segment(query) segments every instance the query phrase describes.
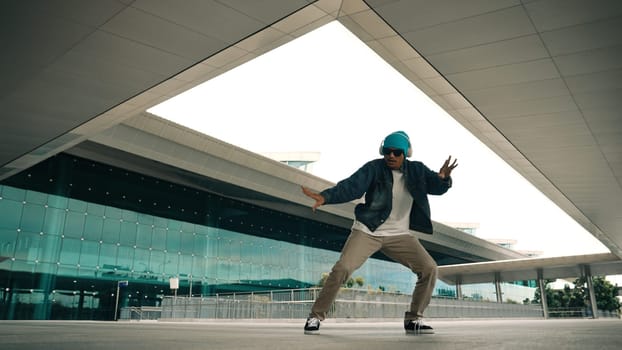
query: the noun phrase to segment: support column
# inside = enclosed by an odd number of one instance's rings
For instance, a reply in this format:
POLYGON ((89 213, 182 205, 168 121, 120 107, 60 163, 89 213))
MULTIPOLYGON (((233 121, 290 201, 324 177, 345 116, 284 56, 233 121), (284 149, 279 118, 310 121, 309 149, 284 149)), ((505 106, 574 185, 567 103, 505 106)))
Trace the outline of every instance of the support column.
POLYGON ((501 281, 500 274, 501 273, 497 272, 495 274, 495 285, 497 302, 502 304, 503 300, 501 286, 501 281))
POLYGON ((461 285, 462 285, 461 280, 457 280, 456 283, 456 299, 458 300, 462 300, 463 298, 462 294, 461 285))
POLYGON ((598 318, 597 305, 596 299, 595 296, 595 291, 593 285, 592 277, 591 272, 589 265, 584 265, 583 267, 584 277, 586 278, 589 296, 592 315, 594 319, 598 318))
POLYGON ((547 300, 546 287, 543 276, 543 269, 541 268, 537 270, 537 280, 541 295, 541 302, 543 313, 544 320, 549 318, 548 311, 548 304, 547 300))

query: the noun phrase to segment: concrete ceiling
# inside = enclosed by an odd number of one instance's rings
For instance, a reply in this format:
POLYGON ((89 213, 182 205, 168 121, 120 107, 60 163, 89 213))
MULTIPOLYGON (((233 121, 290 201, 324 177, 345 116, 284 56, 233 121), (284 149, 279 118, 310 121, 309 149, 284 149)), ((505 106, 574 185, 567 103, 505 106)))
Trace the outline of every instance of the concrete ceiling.
POLYGON ((208 80, 331 21, 338 20, 463 125, 622 259, 622 115, 622 2, 615 0, 441 0, 435 1, 397 0, 265 0, 261 1, 219 0, 157 1, 153 0, 45 1, 5 0, 0 17, 0 36, 3 47, 0 88, 0 180, 71 147, 167 99, 208 80))

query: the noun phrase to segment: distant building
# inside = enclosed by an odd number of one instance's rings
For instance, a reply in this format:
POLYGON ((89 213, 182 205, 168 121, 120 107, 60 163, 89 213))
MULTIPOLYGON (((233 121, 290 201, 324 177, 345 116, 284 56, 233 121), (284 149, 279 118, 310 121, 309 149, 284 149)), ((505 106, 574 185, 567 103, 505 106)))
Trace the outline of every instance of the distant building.
POLYGON ((502 247, 509 249, 515 250, 515 247, 517 243, 517 240, 513 239, 501 238, 496 239, 493 238, 489 239, 485 239, 487 240, 502 247))
POLYGON ((518 241, 514 239, 485 239, 500 246, 509 249, 514 250, 520 253, 529 257, 539 257, 543 255, 543 251, 537 250, 523 250, 517 249, 515 248, 517 244, 518 241))
MULTIPOLYGON (((543 255, 543 251, 537 250, 519 250, 515 248, 518 241, 514 239, 502 238, 496 238, 489 239, 485 239, 490 242, 498 245, 504 248, 514 250, 520 253, 529 257, 538 257, 543 255)), ((477 236, 477 231, 480 227, 479 223, 461 222, 463 223, 445 223, 449 226, 461 231, 472 235, 477 236)))
POLYGON ((543 255, 543 251, 537 250, 519 250, 517 251, 529 257, 539 257, 543 255))
POLYGON ((464 232, 472 235, 477 236, 477 231, 479 228, 479 223, 473 223, 463 222, 461 223, 447 223, 445 224, 449 226, 464 232))
POLYGON ((307 172, 311 172, 312 170, 313 163, 317 162, 320 158, 320 152, 269 152, 267 153, 262 153, 262 155, 293 167, 307 172))

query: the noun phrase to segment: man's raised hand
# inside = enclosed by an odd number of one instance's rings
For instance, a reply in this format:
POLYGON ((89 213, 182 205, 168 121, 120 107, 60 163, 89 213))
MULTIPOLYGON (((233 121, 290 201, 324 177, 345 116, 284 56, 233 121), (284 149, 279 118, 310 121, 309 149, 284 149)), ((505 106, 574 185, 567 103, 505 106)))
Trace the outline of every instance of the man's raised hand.
POLYGON ((449 177, 450 177, 451 173, 458 165, 457 163, 457 159, 454 159, 450 166, 451 158, 451 156, 449 156, 439 171, 439 176, 441 179, 445 179, 449 177))

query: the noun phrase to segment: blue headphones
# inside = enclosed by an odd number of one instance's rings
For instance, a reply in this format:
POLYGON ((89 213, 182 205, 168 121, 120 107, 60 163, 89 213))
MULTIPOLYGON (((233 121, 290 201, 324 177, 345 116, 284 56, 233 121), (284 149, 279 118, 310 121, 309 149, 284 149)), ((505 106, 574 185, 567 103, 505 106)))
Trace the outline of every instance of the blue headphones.
MULTIPOLYGON (((398 135, 402 137, 407 141, 408 145, 408 149, 405 156, 407 157, 411 157, 412 155, 412 149, 409 137, 408 136, 404 131, 397 131, 389 135, 398 135)), ((379 154, 381 155, 385 155, 383 154, 384 142, 385 138, 381 143, 379 149, 379 154)))

